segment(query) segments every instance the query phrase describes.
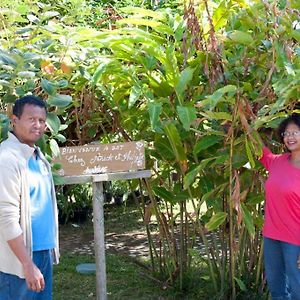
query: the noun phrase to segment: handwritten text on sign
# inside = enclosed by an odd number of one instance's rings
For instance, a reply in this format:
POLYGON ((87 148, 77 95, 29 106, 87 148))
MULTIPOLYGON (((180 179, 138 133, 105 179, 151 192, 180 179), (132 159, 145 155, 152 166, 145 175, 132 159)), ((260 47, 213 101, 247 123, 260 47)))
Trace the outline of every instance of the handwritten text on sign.
POLYGON ((125 171, 134 171, 145 168, 145 164, 144 143, 140 141, 136 142, 121 143, 107 144, 91 144, 83 146, 66 147, 60 148, 61 157, 54 160, 55 163, 60 163, 62 167, 59 172, 61 176, 88 175, 103 173, 107 173, 125 171))

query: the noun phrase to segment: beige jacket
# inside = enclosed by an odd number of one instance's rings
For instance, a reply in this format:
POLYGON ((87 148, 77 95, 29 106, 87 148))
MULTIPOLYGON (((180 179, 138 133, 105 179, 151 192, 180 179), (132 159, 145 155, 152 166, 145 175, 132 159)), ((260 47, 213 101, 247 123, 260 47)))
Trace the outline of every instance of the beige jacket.
MULTIPOLYGON (((23 267, 8 245, 7 241, 15 238, 23 233, 25 246, 32 256, 32 237, 31 224, 30 201, 29 187, 28 168, 28 161, 34 152, 34 148, 22 143, 11 133, 9 133, 8 139, 1 143, 0 148, 0 254, 0 271, 6 273, 16 275, 21 278, 24 278, 23 267)), ((58 244, 58 216, 56 198, 54 185, 52 179, 52 197, 53 201, 56 237, 56 242, 57 248, 53 249, 54 258, 53 256, 54 263, 58 263, 59 255, 58 244)), ((46 165, 50 173, 51 171, 50 165, 38 148, 39 155, 46 165)))

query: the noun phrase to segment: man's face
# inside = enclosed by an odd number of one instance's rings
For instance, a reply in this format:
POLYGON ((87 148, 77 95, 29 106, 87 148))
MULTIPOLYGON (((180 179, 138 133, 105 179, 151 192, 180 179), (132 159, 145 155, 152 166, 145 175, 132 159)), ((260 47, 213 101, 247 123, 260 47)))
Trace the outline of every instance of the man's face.
POLYGON ((19 119, 16 115, 12 116, 13 127, 13 131, 16 136, 19 140, 19 141, 32 147, 33 147, 36 142, 42 137, 46 128, 46 111, 44 108, 34 105, 29 104, 25 104, 23 110, 22 114, 19 119))

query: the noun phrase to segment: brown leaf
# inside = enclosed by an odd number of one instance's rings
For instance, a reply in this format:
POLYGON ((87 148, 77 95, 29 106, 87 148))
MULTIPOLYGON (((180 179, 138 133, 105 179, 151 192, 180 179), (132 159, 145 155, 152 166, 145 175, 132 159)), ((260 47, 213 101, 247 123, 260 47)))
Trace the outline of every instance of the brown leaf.
POLYGON ((146 206, 144 214, 144 223, 145 225, 149 225, 150 221, 151 221, 152 211, 152 206, 153 206, 151 202, 150 204, 146 206))

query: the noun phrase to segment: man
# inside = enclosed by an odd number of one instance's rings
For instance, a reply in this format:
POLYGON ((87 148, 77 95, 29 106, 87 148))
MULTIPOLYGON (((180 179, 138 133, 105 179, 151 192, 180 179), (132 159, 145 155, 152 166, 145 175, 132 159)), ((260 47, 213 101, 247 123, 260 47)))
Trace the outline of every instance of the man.
POLYGON ((35 144, 43 135, 46 127, 46 107, 44 101, 34 96, 26 96, 16 101, 13 109, 12 122, 13 130, 8 134, 8 139, 2 142, 0 146, 0 300, 31 300, 35 299, 48 300, 52 299, 52 263, 58 263, 59 254, 58 249, 58 229, 57 208, 54 185, 49 164, 40 150, 35 144))

